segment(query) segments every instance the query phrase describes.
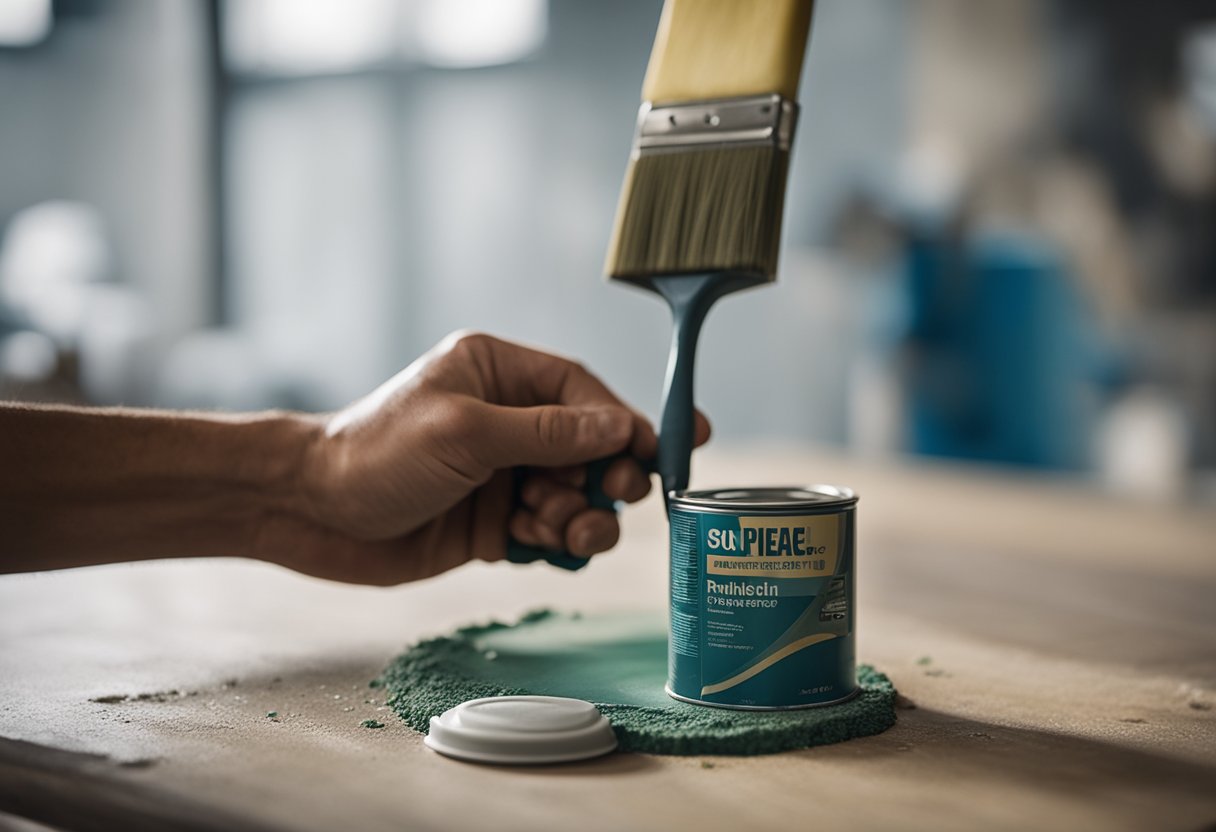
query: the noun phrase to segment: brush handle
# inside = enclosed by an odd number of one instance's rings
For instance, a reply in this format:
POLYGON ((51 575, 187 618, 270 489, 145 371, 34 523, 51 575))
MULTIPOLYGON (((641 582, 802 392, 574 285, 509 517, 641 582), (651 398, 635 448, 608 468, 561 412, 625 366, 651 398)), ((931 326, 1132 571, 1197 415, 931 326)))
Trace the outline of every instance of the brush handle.
POLYGON ((672 312, 673 332, 660 420, 658 465, 665 501, 672 492, 686 489, 689 485, 691 458, 695 437, 694 374, 697 343, 703 323, 714 302, 723 295, 765 282, 764 276, 729 273, 715 273, 702 275, 682 275, 650 278, 650 285, 665 298, 672 312))
POLYGON ((702 310, 689 299, 681 298, 672 304, 673 322, 672 340, 664 389, 659 429, 658 465, 665 501, 671 492, 686 489, 690 478, 691 456, 695 439, 694 381, 696 349, 702 324, 708 309, 707 303, 702 310))
MULTIPOLYGON (((521 564, 543 559, 554 566, 571 571, 576 571, 584 567, 589 562, 589 558, 575 556, 563 551, 555 551, 536 546, 527 545, 509 538, 507 549, 507 561, 521 564)), ((593 461, 587 464, 587 475, 584 489, 589 508, 617 512, 617 502, 603 491, 603 479, 609 467, 619 459, 632 458, 627 452, 593 461)), ((515 468, 514 473, 514 488, 513 505, 521 507, 520 490, 527 470, 523 468, 515 468)), ((655 469, 655 461, 634 459, 646 473, 652 473, 655 469)))

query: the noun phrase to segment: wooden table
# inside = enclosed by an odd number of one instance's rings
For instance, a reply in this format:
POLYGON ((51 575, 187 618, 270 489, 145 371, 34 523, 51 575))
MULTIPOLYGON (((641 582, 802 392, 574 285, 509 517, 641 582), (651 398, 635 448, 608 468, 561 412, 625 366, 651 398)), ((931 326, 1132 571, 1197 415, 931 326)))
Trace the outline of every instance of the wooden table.
POLYGON ((64 828, 331 829, 659 830, 706 829, 1201 829, 1216 823, 1216 524, 1211 511, 1116 502, 1075 484, 942 466, 865 463, 797 447, 708 450, 697 463, 699 485, 823 481, 850 484, 860 491, 860 657, 888 672, 906 698, 896 727, 879 736, 833 746, 759 758, 684 758, 618 754, 582 764, 526 769, 467 765, 434 755, 385 708, 368 681, 409 641, 471 621, 512 618, 537 605, 586 610, 664 608, 666 587, 665 526, 657 498, 627 512, 622 546, 577 575, 539 566, 473 565, 428 582, 387 590, 327 584, 264 565, 229 561, 169 562, 0 578, 0 810, 64 828), (370 716, 388 723, 381 731, 359 727, 370 716))

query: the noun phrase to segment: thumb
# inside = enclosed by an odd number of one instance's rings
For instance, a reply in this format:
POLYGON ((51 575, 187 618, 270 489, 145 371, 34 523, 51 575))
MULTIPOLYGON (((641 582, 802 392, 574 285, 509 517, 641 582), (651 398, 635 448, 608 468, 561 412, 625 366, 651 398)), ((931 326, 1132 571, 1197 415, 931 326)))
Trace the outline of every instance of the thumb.
POLYGON ((621 451, 630 443, 633 427, 633 416, 626 407, 611 405, 583 406, 545 405, 519 408, 494 405, 487 405, 491 412, 485 422, 485 428, 476 439, 476 453, 483 463, 495 469, 524 465, 551 467, 579 464, 611 455, 621 451))

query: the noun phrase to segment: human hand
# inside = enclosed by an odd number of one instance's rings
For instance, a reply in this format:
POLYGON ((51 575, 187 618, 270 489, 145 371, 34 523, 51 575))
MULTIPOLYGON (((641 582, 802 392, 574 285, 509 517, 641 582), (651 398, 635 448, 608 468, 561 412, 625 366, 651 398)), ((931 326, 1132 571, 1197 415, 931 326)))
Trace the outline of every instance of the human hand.
MULTIPOLYGON (((313 575, 350 582, 389 585, 434 575, 473 559, 496 560, 505 557, 508 534, 520 542, 586 557, 613 547, 619 536, 619 525, 613 512, 587 508, 584 463, 628 450, 633 457, 650 460, 658 450, 655 434, 647 420, 621 402, 603 383, 573 361, 480 334, 449 337, 373 393, 322 421, 303 458, 299 504, 266 520, 256 542, 255 555, 313 575), (528 466, 520 494, 523 507, 513 505, 513 467, 528 466)), ((623 458, 610 466, 603 479, 603 491, 613 499, 635 502, 650 492, 650 479, 633 459, 623 458)), ((709 423, 697 413, 697 445, 709 439, 709 423)))

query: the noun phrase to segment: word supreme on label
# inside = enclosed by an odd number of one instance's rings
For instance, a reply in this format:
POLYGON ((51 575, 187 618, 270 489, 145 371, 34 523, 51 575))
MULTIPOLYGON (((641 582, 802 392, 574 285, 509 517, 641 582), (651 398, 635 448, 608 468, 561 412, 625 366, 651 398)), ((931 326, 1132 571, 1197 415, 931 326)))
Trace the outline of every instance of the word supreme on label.
POLYGON ((733 530, 714 528, 708 529, 706 541, 708 552, 740 552, 750 555, 790 556, 820 555, 828 551, 825 545, 815 545, 810 540, 810 529, 804 526, 776 526, 772 527, 744 527, 737 533, 733 530))

